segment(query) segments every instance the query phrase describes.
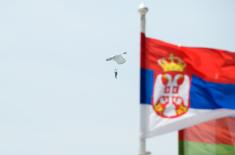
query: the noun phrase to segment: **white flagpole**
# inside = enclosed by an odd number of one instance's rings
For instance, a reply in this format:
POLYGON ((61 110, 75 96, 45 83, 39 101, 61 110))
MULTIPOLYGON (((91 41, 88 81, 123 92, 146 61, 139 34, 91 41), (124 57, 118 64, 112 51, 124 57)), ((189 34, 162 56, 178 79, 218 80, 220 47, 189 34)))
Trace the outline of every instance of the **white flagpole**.
MULTIPOLYGON (((141 26, 141 33, 144 33, 145 35, 146 27, 146 15, 148 11, 148 8, 144 5, 143 1, 140 5, 138 10, 140 14, 141 26)), ((140 138, 140 144, 139 155, 150 155, 151 153, 146 151, 146 138, 143 138, 141 135, 140 138)), ((143 128, 147 128, 142 126, 144 125, 145 127, 146 123, 147 122, 142 122, 147 120, 143 119, 144 117, 145 119, 145 112, 147 111, 140 109, 140 128, 141 132, 143 132, 143 128)))

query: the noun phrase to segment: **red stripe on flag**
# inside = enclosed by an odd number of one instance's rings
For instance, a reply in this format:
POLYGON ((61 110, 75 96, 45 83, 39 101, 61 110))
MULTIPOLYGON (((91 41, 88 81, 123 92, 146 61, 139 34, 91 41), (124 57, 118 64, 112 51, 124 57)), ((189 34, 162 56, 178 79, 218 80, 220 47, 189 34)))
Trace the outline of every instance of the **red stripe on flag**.
POLYGON ((224 144, 231 145, 235 146, 235 118, 229 117, 231 118, 225 118, 212 121, 200 124, 187 129, 183 130, 179 132, 179 140, 182 141, 187 141, 198 142, 216 144, 224 144))
POLYGON ((235 83, 235 53, 223 50, 207 48, 201 48, 189 47, 179 46, 164 42, 156 39, 148 38, 143 34, 141 36, 141 67, 145 69, 151 69, 156 72, 160 72, 162 70, 158 64, 158 60, 164 58, 168 58, 170 54, 174 54, 176 56, 181 58, 187 65, 185 71, 189 74, 193 74, 203 79, 211 82, 215 82, 233 84, 235 83))

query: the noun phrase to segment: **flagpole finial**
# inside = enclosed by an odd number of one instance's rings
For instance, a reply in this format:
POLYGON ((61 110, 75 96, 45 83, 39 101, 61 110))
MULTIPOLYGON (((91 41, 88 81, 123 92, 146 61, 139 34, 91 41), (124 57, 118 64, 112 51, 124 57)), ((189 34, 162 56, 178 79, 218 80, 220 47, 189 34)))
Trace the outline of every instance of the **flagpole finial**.
POLYGON ((145 26, 146 28, 146 15, 148 11, 148 7, 144 5, 146 4, 143 3, 143 1, 140 5, 138 10, 140 14, 141 24, 141 32, 144 33, 145 33, 145 28, 146 30, 145 26))
POLYGON ((145 15, 146 15, 148 11, 148 7, 142 2, 139 6, 139 9, 138 10, 140 14, 144 16, 145 15))

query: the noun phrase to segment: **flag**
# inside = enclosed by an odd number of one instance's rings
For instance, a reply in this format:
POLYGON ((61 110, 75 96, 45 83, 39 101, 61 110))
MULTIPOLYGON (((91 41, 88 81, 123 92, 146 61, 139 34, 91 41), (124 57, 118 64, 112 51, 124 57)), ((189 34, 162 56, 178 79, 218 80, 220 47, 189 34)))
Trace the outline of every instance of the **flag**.
POLYGON ((235 118, 231 117, 227 117, 220 119, 211 121, 197 125, 194 126, 183 130, 179 132, 179 155, 234 155, 235 153, 235 118))
POLYGON ((178 46, 155 39, 149 38, 142 33, 141 36, 141 114, 141 134, 143 138, 147 138, 177 130, 179 130, 193 125, 211 120, 228 116, 235 115, 235 53, 223 50, 203 48, 178 46))

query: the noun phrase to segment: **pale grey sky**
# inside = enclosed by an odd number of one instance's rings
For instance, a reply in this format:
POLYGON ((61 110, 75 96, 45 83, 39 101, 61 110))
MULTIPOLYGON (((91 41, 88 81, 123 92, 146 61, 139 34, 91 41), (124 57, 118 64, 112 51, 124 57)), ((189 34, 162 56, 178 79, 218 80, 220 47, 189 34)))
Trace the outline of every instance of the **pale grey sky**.
MULTIPOLYGON (((107 155, 137 155, 138 151, 139 109, 139 16, 137 9, 140 2, 135 0, 125 1, 96 0, 91 1, 73 0, 42 0, 38 1, 26 0, 1 0, 0 5, 0 115, 0 154, 5 155, 107 155), (119 68, 119 79, 115 81, 113 73, 114 64, 105 62, 105 58, 121 51, 127 51, 128 62, 119 68)), ((235 13, 235 0, 229 0, 146 0, 149 10, 147 28, 147 35, 175 43, 190 46, 204 46, 224 49, 235 51, 235 23, 234 19, 235 13)), ((151 139, 148 144, 148 149, 152 151, 153 155, 177 155, 177 138, 176 133, 165 135, 151 139)))

